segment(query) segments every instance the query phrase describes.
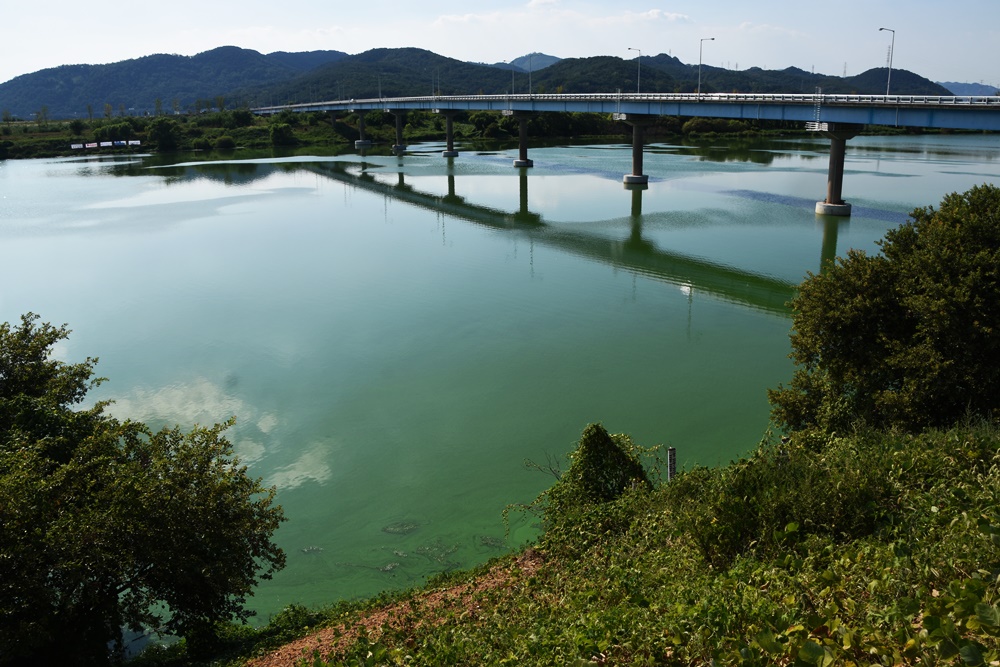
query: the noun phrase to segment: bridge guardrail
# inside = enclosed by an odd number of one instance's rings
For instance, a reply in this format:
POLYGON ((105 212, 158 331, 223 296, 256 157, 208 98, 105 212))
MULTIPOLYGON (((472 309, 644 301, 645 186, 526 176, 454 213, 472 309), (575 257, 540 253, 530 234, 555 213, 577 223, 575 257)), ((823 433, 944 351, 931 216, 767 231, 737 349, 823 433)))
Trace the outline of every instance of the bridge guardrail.
POLYGON ((759 104, 844 105, 897 106, 959 107, 970 108, 1000 108, 1000 96, 955 96, 799 94, 717 93, 590 93, 586 94, 532 94, 423 96, 338 100, 270 106, 254 109, 259 113, 277 112, 283 109, 299 109, 324 105, 342 106, 379 104, 384 105, 440 101, 473 102, 487 101, 498 102, 580 102, 594 101, 706 103, 759 104))

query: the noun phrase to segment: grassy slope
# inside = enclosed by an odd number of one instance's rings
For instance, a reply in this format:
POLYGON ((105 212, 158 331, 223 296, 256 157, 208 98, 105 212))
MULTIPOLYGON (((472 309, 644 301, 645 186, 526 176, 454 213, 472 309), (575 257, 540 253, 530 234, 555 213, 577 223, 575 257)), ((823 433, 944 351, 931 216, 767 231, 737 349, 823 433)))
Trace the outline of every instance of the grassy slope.
POLYGON ((315 613, 292 607, 264 631, 229 634, 230 650, 255 654, 318 625, 364 630, 319 648, 317 665, 441 664, 500 665, 747 664, 989 664, 999 658, 1000 432, 994 426, 977 426, 915 436, 862 434, 845 437, 803 437, 791 442, 763 444, 752 456, 722 468, 691 470, 650 492, 638 488, 613 501, 569 504, 542 499, 547 534, 530 553, 542 563, 523 571, 513 555, 475 571, 441 578, 423 589, 357 605, 342 605, 315 613), (425 599, 444 590, 453 592, 452 603, 427 607, 425 599), (501 570, 511 573, 502 586, 475 585, 501 570))
POLYGON ((546 519, 549 530, 540 547, 548 559, 544 567, 510 591, 486 591, 475 614, 445 615, 440 625, 405 626, 382 634, 373 647, 362 643, 332 659, 331 664, 404 664, 408 654, 419 664, 706 664, 714 659, 724 664, 938 664, 960 659, 971 665, 998 659, 997 577, 1000 572, 1000 439, 995 429, 982 427, 912 437, 867 435, 762 447, 754 456, 721 469, 692 471, 652 493, 627 494, 617 501, 546 519))

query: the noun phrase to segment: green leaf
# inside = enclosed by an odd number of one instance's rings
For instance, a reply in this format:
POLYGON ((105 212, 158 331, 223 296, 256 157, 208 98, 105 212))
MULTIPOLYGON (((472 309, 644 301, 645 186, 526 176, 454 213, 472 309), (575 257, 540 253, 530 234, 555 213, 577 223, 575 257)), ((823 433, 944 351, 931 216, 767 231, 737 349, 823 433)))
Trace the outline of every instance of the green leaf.
POLYGON ((977 618, 982 626, 993 628, 1000 626, 1000 609, 986 603, 978 603, 975 608, 977 618))
POLYGON ((959 653, 964 663, 973 667, 975 667, 986 664, 985 663, 980 647, 973 643, 968 643, 961 647, 959 653))
POLYGON ((757 635, 755 639, 759 647, 766 652, 773 655, 783 653, 783 646, 775 638, 774 634, 770 630, 765 630, 757 635))
POLYGON ((822 646, 810 640, 806 642, 800 650, 798 655, 799 659, 819 667, 827 667, 833 664, 833 656, 822 646))

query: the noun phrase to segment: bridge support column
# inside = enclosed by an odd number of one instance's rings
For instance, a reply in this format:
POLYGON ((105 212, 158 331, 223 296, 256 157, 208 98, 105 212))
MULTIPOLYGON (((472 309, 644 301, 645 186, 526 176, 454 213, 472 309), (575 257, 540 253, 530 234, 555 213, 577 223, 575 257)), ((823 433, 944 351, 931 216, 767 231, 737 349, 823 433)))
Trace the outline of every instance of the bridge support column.
POLYGON ((529 118, 529 113, 515 112, 514 115, 518 118, 519 124, 519 157, 513 163, 513 167, 533 167, 533 161, 527 158, 527 125, 529 118))
POLYGON ((458 156, 458 152, 454 148, 454 140, 453 121, 456 111, 446 110, 444 111, 438 111, 445 117, 446 141, 446 150, 442 153, 442 157, 449 158, 453 158, 458 156))
POLYGON ((831 140, 828 174, 827 195, 825 201, 817 202, 815 210, 817 214, 839 216, 851 216, 851 205, 843 200, 842 195, 846 146, 847 140, 856 136, 860 131, 860 126, 842 125, 835 127, 831 124, 822 134, 831 140))
POLYGON ((365 137, 365 113, 363 110, 358 113, 358 117, 359 139, 355 141, 355 149, 371 147, 372 142, 365 137))
POLYGON ((651 119, 644 117, 619 113, 615 115, 615 119, 623 121, 632 126, 633 131, 632 150, 632 173, 624 175, 623 180, 624 185, 648 185, 648 176, 643 174, 644 126, 649 123, 651 119))
POLYGON ((406 112, 403 110, 390 110, 389 113, 393 114, 395 118, 395 143, 392 147, 393 152, 400 153, 406 150, 403 138, 403 129, 406 112))

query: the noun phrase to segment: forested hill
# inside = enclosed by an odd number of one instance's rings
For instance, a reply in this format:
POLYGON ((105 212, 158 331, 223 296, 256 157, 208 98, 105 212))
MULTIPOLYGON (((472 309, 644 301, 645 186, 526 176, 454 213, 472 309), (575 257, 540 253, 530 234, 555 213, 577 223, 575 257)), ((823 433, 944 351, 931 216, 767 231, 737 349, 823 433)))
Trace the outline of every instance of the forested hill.
MULTIPOLYGON (((552 93, 635 92, 694 92, 698 85, 698 65, 686 64, 668 54, 625 59, 609 56, 559 60, 542 54, 493 65, 459 61, 417 48, 375 49, 354 56, 336 51, 265 54, 228 45, 193 56, 153 55, 106 65, 67 65, 20 76, 0 85, 0 109, 6 119, 91 117, 189 112, 218 107, 220 103, 229 108, 334 99, 427 95, 528 93, 552 93)), ((810 93, 884 94, 889 72, 884 68, 876 68, 852 77, 827 76, 792 67, 782 70, 732 70, 704 65, 700 68, 702 92, 810 93)), ((906 70, 892 70, 892 93, 904 94, 951 95, 946 88, 906 70)))
POLYGON ((277 52, 267 55, 233 46, 224 46, 192 56, 159 54, 103 65, 65 65, 19 76, 0 85, 0 110, 22 119, 30 119, 32 115, 44 111, 49 118, 101 117, 108 111, 114 115, 155 113, 158 107, 162 113, 192 110, 200 100, 213 107, 217 98, 239 88, 285 82, 319 65, 334 61, 347 55, 337 51, 298 53, 277 52))

